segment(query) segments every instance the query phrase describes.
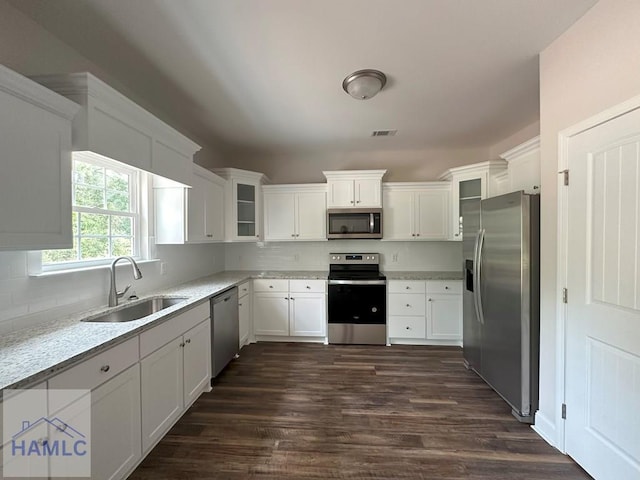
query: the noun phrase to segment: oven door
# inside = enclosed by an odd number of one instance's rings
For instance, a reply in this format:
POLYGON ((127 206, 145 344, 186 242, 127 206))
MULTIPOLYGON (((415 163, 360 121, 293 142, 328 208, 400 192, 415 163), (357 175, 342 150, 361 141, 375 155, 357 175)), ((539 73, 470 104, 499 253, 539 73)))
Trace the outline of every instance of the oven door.
POLYGON ((386 282, 382 280, 329 280, 328 289, 328 324, 365 324, 386 325, 386 282))

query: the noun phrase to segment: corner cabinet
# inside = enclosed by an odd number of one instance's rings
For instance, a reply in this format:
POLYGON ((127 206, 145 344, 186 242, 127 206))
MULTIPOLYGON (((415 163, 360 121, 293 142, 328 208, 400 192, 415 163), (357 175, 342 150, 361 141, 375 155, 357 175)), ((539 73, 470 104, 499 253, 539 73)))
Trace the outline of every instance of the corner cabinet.
POLYGON ((462 231, 461 204, 467 200, 474 200, 487 198, 499 194, 496 176, 505 171, 507 167, 507 162, 500 159, 450 169, 438 178, 441 180, 451 182, 451 226, 449 236, 449 240, 462 241, 462 231))
POLYGON ((206 169, 194 164, 193 169, 193 175, 191 180, 192 188, 183 187, 171 182, 167 182, 158 176, 154 178, 155 235, 157 244, 174 244, 219 242, 224 240, 225 180, 206 169))
POLYGON ((256 242, 262 240, 262 207, 261 203, 262 191, 262 185, 267 182, 266 176, 261 173, 232 168, 222 168, 211 170, 216 174, 225 179, 227 183, 225 190, 225 241, 251 241, 256 242))
POLYGON ((8 249, 21 250, 56 248, 68 248, 72 247, 71 210, 71 141, 72 121, 81 106, 0 65, 0 144, 2 148, 2 174, 0 178, 0 250, 8 249))
POLYGON ((327 208, 356 208, 373 207, 378 208, 382 207, 382 178, 387 170, 347 170, 343 171, 322 171, 327 180, 327 208))
POLYGON ((451 186, 449 182, 426 182, 421 183, 403 182, 399 183, 383 183, 383 240, 447 240, 450 232, 450 196, 451 186))
POLYGON ((540 162, 540 137, 538 136, 500 155, 501 158, 508 162, 507 176, 508 182, 508 187, 505 193, 523 190, 526 193, 533 194, 540 193, 540 183, 541 179, 540 162))
POLYGON ((326 184, 302 184, 300 185, 268 185, 263 187, 264 213, 264 241, 319 241, 326 240, 326 184))

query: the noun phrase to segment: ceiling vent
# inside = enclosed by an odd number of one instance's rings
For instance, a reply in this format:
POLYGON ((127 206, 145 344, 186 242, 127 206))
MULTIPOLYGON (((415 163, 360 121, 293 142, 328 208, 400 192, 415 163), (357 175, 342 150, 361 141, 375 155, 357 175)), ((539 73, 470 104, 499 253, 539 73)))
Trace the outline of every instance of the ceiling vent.
POLYGON ((374 137, 379 137, 394 136, 397 134, 397 130, 377 130, 372 132, 371 136, 374 137))

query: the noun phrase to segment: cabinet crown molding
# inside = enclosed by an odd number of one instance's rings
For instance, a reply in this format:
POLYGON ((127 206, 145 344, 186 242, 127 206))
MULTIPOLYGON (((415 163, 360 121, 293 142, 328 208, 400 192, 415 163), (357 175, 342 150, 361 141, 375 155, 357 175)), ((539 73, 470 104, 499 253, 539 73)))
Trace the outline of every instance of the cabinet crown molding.
POLYGON ((496 173, 507 168, 508 163, 503 159, 495 159, 497 160, 492 160, 451 168, 438 177, 438 180, 449 181, 453 178, 454 175, 467 174, 490 171, 492 173, 496 173))
POLYGON ((382 187, 384 191, 393 190, 410 190, 441 189, 448 189, 451 187, 451 183, 447 181, 428 181, 426 182, 383 182, 382 187))
POLYGON ((67 120, 72 120, 79 110, 82 107, 76 103, 28 78, 0 64, 0 90, 52 113, 67 120))
POLYGON ((213 168, 209 170, 219 176, 227 180, 234 178, 239 180, 244 179, 244 180, 253 181, 261 183, 270 183, 268 177, 264 174, 260 172, 255 172, 236 168, 228 167, 222 168, 213 168))
POLYGON ((532 152, 540 148, 540 135, 533 138, 505 152, 500 155, 500 157, 508 162, 515 160, 522 156, 532 152))
POLYGON ((352 170, 330 171, 324 171, 322 172, 327 179, 327 180, 338 179, 347 179, 351 178, 356 179, 376 179, 381 180, 384 175, 387 171, 386 169, 382 170, 352 170))
POLYGON ((327 189, 327 183, 305 183, 303 184, 275 184, 267 185, 263 186, 263 193, 272 192, 317 192, 326 193, 327 189))

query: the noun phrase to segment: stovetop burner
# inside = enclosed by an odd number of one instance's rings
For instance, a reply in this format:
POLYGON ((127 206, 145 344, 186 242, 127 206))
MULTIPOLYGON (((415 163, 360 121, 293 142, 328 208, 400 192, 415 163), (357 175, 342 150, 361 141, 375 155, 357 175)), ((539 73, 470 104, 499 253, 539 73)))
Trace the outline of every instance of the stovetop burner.
POLYGON ((386 280, 386 277, 379 272, 379 254, 375 253, 366 253, 362 254, 352 253, 330 253, 329 258, 330 263, 329 270, 329 280, 386 280))

